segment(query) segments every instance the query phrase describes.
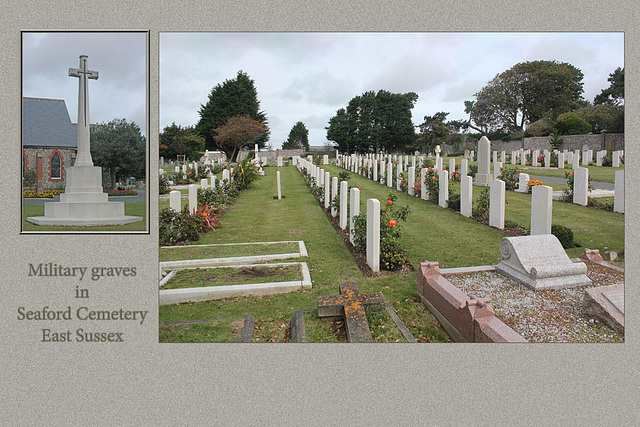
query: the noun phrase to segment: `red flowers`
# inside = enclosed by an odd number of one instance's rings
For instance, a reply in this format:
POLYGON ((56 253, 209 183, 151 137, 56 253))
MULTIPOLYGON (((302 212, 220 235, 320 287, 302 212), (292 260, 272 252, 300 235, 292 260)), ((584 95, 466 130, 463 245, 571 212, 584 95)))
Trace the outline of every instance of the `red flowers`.
POLYGON ((392 203, 392 199, 388 199, 388 205, 392 205, 393 201, 392 203))
POLYGON ((358 187, 358 190, 361 190, 361 187, 358 187))
POLYGON ((392 220, 389 221, 388 226, 392 228, 396 227, 397 223, 397 221, 392 219, 392 220))

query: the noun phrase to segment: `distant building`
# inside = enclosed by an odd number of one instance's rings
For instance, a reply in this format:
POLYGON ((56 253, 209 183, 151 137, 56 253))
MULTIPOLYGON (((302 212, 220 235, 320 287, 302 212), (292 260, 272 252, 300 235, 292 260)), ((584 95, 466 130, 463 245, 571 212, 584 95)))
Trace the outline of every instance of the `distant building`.
POLYGON ((37 170, 37 184, 36 189, 40 191, 48 189, 64 188, 66 180, 65 171, 74 164, 77 151, 77 127, 72 123, 64 100, 58 99, 32 98, 23 97, 22 128, 22 145, 23 149, 22 164, 23 173, 29 170, 37 170))

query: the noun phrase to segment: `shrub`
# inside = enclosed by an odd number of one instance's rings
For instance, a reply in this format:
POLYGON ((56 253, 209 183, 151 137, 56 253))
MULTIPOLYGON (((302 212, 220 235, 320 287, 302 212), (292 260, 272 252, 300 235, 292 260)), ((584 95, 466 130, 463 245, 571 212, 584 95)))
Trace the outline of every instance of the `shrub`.
POLYGON ((449 197, 448 204, 448 208, 457 212, 461 211, 460 210, 460 206, 461 200, 460 194, 454 194, 449 197))
POLYGON ((381 240, 380 253, 380 266, 383 270, 392 271, 399 269, 407 262, 407 257, 405 251, 397 241, 388 241, 382 242, 381 240))
POLYGON ((468 170, 468 175, 474 178, 477 173, 478 169, 478 167, 477 163, 475 164, 470 164, 468 170))
POLYGON ((590 133, 592 129, 590 124, 575 113, 570 112, 559 115, 556 121, 555 126, 556 130, 562 135, 570 135, 585 134, 590 133))
POLYGON ((602 166, 612 167, 612 153, 608 153, 603 157, 602 162, 602 166))
POLYGON ((36 187, 37 181, 37 171, 34 169, 29 169, 24 173, 23 178, 23 188, 32 188, 36 187))
POLYGON ((551 136, 549 140, 550 145, 551 145, 554 150, 559 150, 561 146, 562 146, 564 142, 563 140, 557 132, 554 132, 551 136))
POLYGON ((169 188, 169 180, 163 175, 162 174, 159 178, 159 194, 165 194, 169 193, 170 189, 169 188))
MULTIPOLYGON (((393 191, 390 191, 386 201, 381 201, 380 224, 380 265, 383 270, 394 270, 399 268, 407 262, 406 253, 399 243, 402 232, 402 228, 399 222, 405 222, 410 210, 408 206, 396 208, 395 204, 397 197, 393 191)), ((366 250, 366 214, 362 213, 354 217, 354 246, 361 250, 366 250)))
POLYGON ((189 213, 187 205, 180 212, 176 212, 168 208, 162 209, 159 214, 159 242, 161 246, 170 245, 174 245, 187 242, 193 242, 198 240, 200 236, 206 229, 206 220, 202 213, 197 212, 193 214, 189 213))
POLYGON ((258 167, 255 163, 252 162, 250 158, 246 158, 238 163, 237 167, 234 170, 233 181, 238 191, 242 191, 249 188, 252 183, 259 178, 258 167))
POLYGON ((519 170, 514 168, 508 168, 504 167, 501 174, 498 179, 505 181, 505 189, 511 191, 515 190, 519 185, 519 170))
POLYGON ((349 181, 351 177, 351 176, 349 172, 345 170, 338 173, 339 182, 344 181, 349 181))
POLYGON ((490 195, 488 186, 481 191, 481 192, 477 200, 476 208, 473 212, 472 215, 483 220, 487 220, 488 218, 490 206, 490 195))
POLYGON ((552 225, 551 232, 554 236, 556 236, 562 245, 564 249, 572 248, 575 246, 574 241, 574 235, 571 229, 567 227, 559 225, 552 225))

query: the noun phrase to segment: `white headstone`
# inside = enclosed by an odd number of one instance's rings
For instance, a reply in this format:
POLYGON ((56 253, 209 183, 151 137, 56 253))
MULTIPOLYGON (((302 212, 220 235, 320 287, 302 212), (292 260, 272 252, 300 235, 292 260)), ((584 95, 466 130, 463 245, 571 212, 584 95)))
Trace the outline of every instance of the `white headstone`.
POLYGON ((372 180, 377 182, 378 180, 378 162, 379 161, 375 160, 373 162, 373 173, 372 180))
POLYGON ((490 185, 490 198, 489 221, 490 226, 500 229, 504 229, 505 215, 505 182, 501 180, 493 180, 490 185))
POLYGON ((588 181, 589 169, 580 167, 574 169, 573 203, 586 206, 588 202, 588 181))
POLYGON ((492 179, 490 168, 490 158, 491 144, 489 140, 486 136, 480 138, 478 145, 478 171, 476 175, 475 184, 481 186, 489 186, 492 179))
POLYGON ((621 162, 620 157, 621 159, 621 152, 619 151, 614 151, 612 154, 612 167, 616 168, 620 167, 621 162))
POLYGON ((348 185, 347 181, 340 181, 340 206, 339 227, 343 230, 347 227, 348 201, 348 185))
POLYGON ((283 165, 283 160, 281 156, 278 156, 277 159, 277 167, 282 167, 283 165))
POLYGON ((448 207, 447 206, 448 200, 448 189, 449 175, 447 170, 441 170, 438 172, 439 176, 439 205, 444 208, 448 207))
POLYGON ((471 217, 472 213, 472 192, 473 178, 469 175, 462 177, 461 181, 460 212, 463 216, 471 217))
POLYGON ((624 201, 625 197, 624 192, 624 170, 619 170, 615 172, 615 185, 614 206, 613 208, 614 212, 623 213, 625 212, 624 205, 624 201))
POLYGON ((204 179, 201 179, 200 187, 203 189, 209 188, 208 187, 208 179, 206 178, 202 178, 204 179))
POLYGON ((454 173, 455 175, 456 165, 455 158, 450 158, 449 161, 449 178, 452 179, 453 179, 454 173))
POLYGON ((421 168, 420 174, 421 186, 421 196, 420 196, 422 200, 426 200, 428 199, 426 182, 427 168, 421 168))
POLYGON ((550 168, 551 166, 551 159, 550 152, 546 151, 545 150, 544 159, 544 167, 546 168, 550 168))
POLYGON ((586 276, 587 268, 583 262, 573 263, 564 250, 557 237, 551 234, 510 237, 503 237, 500 243, 501 262, 494 268, 500 273, 507 275, 516 281, 536 290, 541 289, 551 289, 567 287, 572 287, 591 284, 591 280, 586 276))
POLYGON ((330 181, 331 177, 329 172, 325 172, 324 177, 324 205, 325 209, 329 208, 331 204, 330 190, 330 181))
POLYGON ((461 179, 466 176, 468 175, 468 161, 466 158, 461 160, 460 173, 461 179))
POLYGON ((374 273, 380 271, 379 263, 380 257, 380 202, 376 199, 367 199, 367 228, 366 251, 366 255, 367 263, 374 273))
POLYGON ((544 185, 538 185, 531 188, 532 195, 531 200, 531 210, 530 235, 551 234, 552 218, 552 197, 553 191, 552 187, 544 185))
POLYGON ((401 175, 403 172, 403 166, 402 162, 399 162, 397 166, 396 173, 396 191, 400 191, 401 187, 401 183, 402 179, 401 180, 401 175))
POLYGON ((389 161, 387 164, 387 172, 386 185, 390 188, 392 188, 392 183, 393 163, 389 161))
MULTIPOLYGON (((338 177, 333 176, 335 177, 332 177, 331 186, 331 200, 333 201, 336 197, 338 194, 338 177)), ((335 206, 332 206, 331 211, 332 218, 337 216, 337 210, 335 206)))
POLYGON ((564 153, 559 153, 557 154, 558 158, 558 168, 560 169, 564 169, 565 163, 565 157, 564 153))
POLYGON ((350 240, 353 245, 354 241, 355 229, 354 221, 354 217, 360 214, 360 190, 354 187, 350 189, 350 200, 349 221, 350 227, 349 225, 349 230, 350 240))
POLYGON ((182 208, 181 205, 181 192, 177 190, 174 190, 169 193, 170 197, 170 209, 176 212, 180 213, 182 208))
POLYGON ((407 178, 408 180, 408 193, 410 196, 414 196, 415 192, 415 167, 409 167, 407 172, 408 176, 407 178))
POLYGON ((281 198, 281 186, 280 171, 277 171, 276 173, 277 185, 277 199, 280 200, 281 198))
POLYGON ((528 193, 528 188, 527 184, 530 179, 529 175, 525 173, 519 173, 519 188, 513 191, 524 193, 528 193))
POLYGON ((197 192, 198 186, 194 184, 190 184, 188 188, 189 194, 188 192, 189 198, 189 213, 192 214, 196 212, 194 211, 197 211, 198 204, 197 199, 197 192))
POLYGON ((329 163, 328 155, 324 154, 326 155, 323 155, 323 164, 325 165, 329 163))
POLYGON ((502 169, 502 162, 495 162, 494 165, 494 172, 493 177, 494 179, 498 179, 500 177, 502 169))

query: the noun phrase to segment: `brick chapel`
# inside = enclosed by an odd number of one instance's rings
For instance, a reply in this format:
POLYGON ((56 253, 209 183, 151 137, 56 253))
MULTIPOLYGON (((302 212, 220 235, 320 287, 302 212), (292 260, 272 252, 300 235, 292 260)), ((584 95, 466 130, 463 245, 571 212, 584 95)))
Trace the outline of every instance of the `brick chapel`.
POLYGON ((72 123, 64 100, 60 99, 30 98, 23 97, 22 149, 22 173, 31 170, 37 170, 37 192, 49 189, 62 189, 66 186, 65 171, 74 164, 77 151, 77 125, 72 123))

